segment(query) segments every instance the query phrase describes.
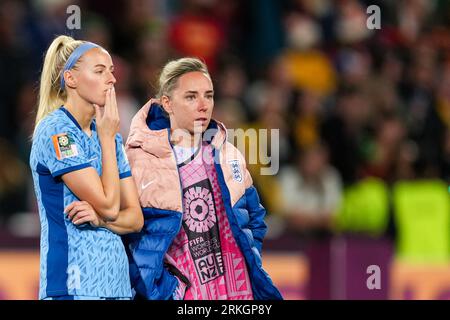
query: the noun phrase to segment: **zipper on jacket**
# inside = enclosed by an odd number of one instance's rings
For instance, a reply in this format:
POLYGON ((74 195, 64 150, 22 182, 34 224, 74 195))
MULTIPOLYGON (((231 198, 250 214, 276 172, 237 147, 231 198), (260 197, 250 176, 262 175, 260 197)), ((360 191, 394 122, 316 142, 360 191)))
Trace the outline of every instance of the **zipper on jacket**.
MULTIPOLYGON (((171 131, 170 133, 170 128, 168 128, 168 140, 170 147, 171 147, 173 156, 175 160, 176 172, 177 172, 180 189, 181 201, 181 215, 178 228, 177 233, 174 238, 175 239, 181 230, 184 212, 183 197, 183 189, 182 185, 181 178, 178 168, 176 155, 172 145, 170 141, 171 131)), ((183 297, 183 301, 185 296, 187 291, 191 286, 191 284, 188 278, 179 270, 174 266, 170 264, 164 263, 165 267, 167 267, 168 271, 172 273, 172 274, 180 279, 186 286, 183 297)))
POLYGON ((167 263, 164 263, 164 265, 170 273, 178 277, 186 286, 186 292, 191 286, 191 284, 188 278, 177 268, 171 264, 167 263))
MULTIPOLYGON (((220 181, 219 174, 223 181, 223 185, 225 190, 220 189, 223 203, 225 208, 225 212, 231 227, 231 231, 236 242, 237 242, 237 238, 233 229, 240 230, 240 228, 237 222, 237 218, 234 215, 233 208, 231 204, 231 199, 230 192, 226 183, 221 164, 220 165, 220 149, 214 149, 214 159, 216 156, 216 150, 217 152, 217 157, 219 161, 218 163, 214 165, 219 182, 219 188, 222 184, 220 181), (228 212, 227 207, 230 207, 231 212, 228 212), (232 227, 234 224, 235 228, 232 227), (217 169, 219 167, 220 171, 217 169)), ((251 252, 252 250, 252 245, 249 241, 245 235, 245 240, 251 252)), ((246 255, 242 252, 243 255, 246 262, 248 263, 246 255)), ((244 250, 239 246, 240 251, 244 250)), ((256 261, 252 262, 256 265, 256 261)), ((252 252, 252 258, 254 259, 252 252)))
POLYGON ((168 141, 170 146, 172 150, 172 154, 173 154, 175 160, 176 170, 178 177, 179 184, 180 188, 181 202, 181 217, 177 233, 177 236, 182 226, 182 222, 184 213, 183 196, 183 190, 180 173, 179 172, 177 164, 177 159, 172 145, 170 141, 171 135, 171 133, 170 128, 167 128, 168 132, 168 141))

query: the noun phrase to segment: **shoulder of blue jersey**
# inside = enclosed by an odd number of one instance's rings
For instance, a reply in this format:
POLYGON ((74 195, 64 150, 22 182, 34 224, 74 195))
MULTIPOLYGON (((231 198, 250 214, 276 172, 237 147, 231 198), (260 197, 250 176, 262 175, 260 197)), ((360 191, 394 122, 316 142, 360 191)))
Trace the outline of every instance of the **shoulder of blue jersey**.
MULTIPOLYGON (((74 124, 70 121, 64 113, 59 110, 55 110, 44 119, 42 121, 39 125, 37 133, 45 140, 50 139, 54 149, 54 153, 59 161, 67 158, 78 156, 78 148, 74 140, 73 134, 74 124)), ((41 140, 46 145, 48 143, 41 140)))

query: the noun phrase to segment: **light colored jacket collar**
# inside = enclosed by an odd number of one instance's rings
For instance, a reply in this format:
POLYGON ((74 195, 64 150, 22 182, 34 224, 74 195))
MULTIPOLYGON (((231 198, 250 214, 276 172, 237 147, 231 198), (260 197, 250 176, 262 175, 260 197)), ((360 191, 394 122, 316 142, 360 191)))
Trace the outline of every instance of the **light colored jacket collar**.
MULTIPOLYGON (((154 155, 159 158, 170 156, 172 149, 169 141, 170 123, 169 119, 164 118, 162 110, 157 109, 161 108, 157 99, 152 99, 142 107, 133 118, 131 123, 129 135, 126 143, 128 147, 140 147, 145 151, 154 155), (156 129, 151 129, 152 127, 156 129)), ((212 119, 208 128, 212 128, 217 127, 217 130, 212 139, 211 144, 214 148, 220 148, 225 142, 227 138, 227 132, 225 126, 220 122, 212 119)))

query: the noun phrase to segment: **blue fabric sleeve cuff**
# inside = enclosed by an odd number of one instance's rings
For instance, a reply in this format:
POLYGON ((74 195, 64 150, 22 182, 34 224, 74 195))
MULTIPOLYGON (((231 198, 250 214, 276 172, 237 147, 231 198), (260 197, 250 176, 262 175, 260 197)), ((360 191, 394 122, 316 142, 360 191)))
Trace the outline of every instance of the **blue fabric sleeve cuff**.
POLYGON ((132 175, 131 171, 125 171, 127 172, 120 173, 119 178, 122 179, 132 176, 132 175))
POLYGON ((89 167, 91 167, 91 164, 89 163, 86 163, 82 164, 66 168, 62 169, 52 173, 52 176, 55 177, 61 176, 64 174, 74 171, 89 167))

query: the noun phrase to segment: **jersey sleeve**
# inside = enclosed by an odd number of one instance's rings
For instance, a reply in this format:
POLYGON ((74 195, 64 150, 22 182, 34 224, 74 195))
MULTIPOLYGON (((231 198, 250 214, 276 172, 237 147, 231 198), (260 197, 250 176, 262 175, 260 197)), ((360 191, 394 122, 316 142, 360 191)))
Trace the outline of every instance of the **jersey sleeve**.
POLYGON ((131 176, 131 170, 127 156, 125 152, 123 141, 123 140, 120 134, 116 134, 116 154, 117 162, 119 173, 119 178, 121 179, 126 178, 131 176))
POLYGON ((57 177, 70 172, 92 166, 88 160, 85 152, 83 149, 83 145, 79 135, 81 134, 69 126, 55 125, 53 126, 49 126, 40 132, 40 136, 39 138, 42 148, 42 153, 43 161, 53 177, 57 177))

